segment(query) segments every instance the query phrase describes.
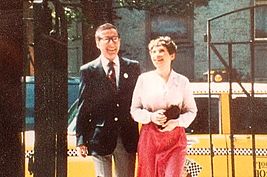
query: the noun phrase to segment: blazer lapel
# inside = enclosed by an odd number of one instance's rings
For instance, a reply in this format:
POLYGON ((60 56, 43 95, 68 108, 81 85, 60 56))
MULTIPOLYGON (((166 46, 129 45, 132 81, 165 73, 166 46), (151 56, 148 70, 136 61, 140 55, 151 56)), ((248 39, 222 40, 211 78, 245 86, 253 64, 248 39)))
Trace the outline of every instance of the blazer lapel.
POLYGON ((96 70, 99 76, 100 79, 101 77, 101 80, 106 78, 106 74, 103 68, 100 58, 98 58, 94 66, 94 67, 96 70))
POLYGON ((126 61, 124 61, 121 57, 120 59, 120 68, 119 83, 119 88, 117 89, 121 90, 123 89, 125 84, 126 84, 126 80, 128 77, 127 69, 127 65, 126 61))
POLYGON ((98 58, 98 62, 96 63, 95 67, 97 70, 98 75, 99 73, 99 82, 102 82, 99 85, 103 87, 109 87, 106 89, 103 90, 107 90, 109 93, 109 91, 113 93, 116 92, 116 91, 113 86, 111 82, 107 76, 105 72, 102 64, 100 58, 98 58))

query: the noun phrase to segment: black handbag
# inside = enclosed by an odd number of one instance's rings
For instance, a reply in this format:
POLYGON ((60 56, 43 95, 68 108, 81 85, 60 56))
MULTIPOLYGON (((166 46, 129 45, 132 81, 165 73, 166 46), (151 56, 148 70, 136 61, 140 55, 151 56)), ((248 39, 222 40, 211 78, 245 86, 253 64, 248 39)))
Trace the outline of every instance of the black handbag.
MULTIPOLYGON (((164 113, 164 114, 167 118, 166 122, 172 119, 177 119, 179 116, 181 112, 180 108, 178 107, 180 106, 175 105, 171 105, 164 113)), ((161 129, 162 129, 164 128, 160 125, 157 126, 161 129)))

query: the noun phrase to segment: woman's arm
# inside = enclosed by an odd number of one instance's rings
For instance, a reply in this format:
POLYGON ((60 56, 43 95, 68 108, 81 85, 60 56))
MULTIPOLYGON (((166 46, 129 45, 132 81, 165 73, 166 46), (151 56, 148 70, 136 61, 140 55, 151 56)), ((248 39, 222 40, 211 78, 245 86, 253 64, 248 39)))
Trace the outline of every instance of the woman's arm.
POLYGON ((143 87, 143 79, 142 75, 140 75, 137 80, 133 94, 132 100, 130 114, 131 112, 132 117, 135 121, 143 124, 147 124, 151 122, 151 118, 150 118, 152 113, 150 112, 146 109, 144 109, 142 102, 142 95, 144 94, 143 87))
POLYGON ((182 113, 177 121, 178 121, 178 125, 181 127, 187 128, 193 121, 195 119, 197 112, 197 108, 193 94, 193 92, 189 81, 188 79, 185 83, 185 85, 183 95, 182 113))

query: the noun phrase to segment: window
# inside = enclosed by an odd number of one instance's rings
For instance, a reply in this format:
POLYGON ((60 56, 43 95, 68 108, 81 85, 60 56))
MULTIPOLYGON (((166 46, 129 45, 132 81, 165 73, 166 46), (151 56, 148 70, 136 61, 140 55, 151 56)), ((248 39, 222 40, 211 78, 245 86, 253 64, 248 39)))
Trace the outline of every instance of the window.
POLYGON ((267 40, 267 0, 255 0, 255 4, 258 5, 265 5, 260 7, 259 7, 255 9, 255 38, 259 40, 267 40))
POLYGON ((194 79, 194 61, 193 26, 193 16, 187 16, 183 17, 175 15, 163 15, 161 14, 157 15, 151 14, 149 21, 150 26, 150 36, 152 39, 159 36, 164 36, 166 35, 171 37, 177 45, 178 48, 176 57, 178 58, 173 62, 173 69, 186 76, 190 79, 194 79))
POLYGON ((192 19, 189 17, 179 17, 175 16, 159 15, 155 15, 151 17, 151 37, 154 38, 160 35, 167 35, 171 37, 173 39, 178 41, 182 43, 191 42, 192 34, 192 25, 191 27, 192 19))

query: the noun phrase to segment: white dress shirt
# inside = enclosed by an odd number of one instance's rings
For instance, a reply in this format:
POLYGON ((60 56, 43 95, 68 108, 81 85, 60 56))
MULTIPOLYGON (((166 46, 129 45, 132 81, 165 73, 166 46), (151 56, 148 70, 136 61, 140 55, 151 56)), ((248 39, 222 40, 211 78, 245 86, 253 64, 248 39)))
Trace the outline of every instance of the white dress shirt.
POLYGON ((195 117, 197 112, 197 109, 192 90, 190 87, 190 83, 188 79, 184 76, 175 72, 172 70, 169 77, 167 83, 156 71, 152 71, 141 74, 138 79, 134 90, 133 95, 131 109, 131 113, 134 120, 143 124, 147 124, 151 122, 150 115, 151 117, 152 112, 156 111, 160 109, 167 109, 171 105, 177 105, 184 110, 186 110, 185 113, 181 114, 178 120, 178 126, 186 128, 191 124, 195 117))
MULTIPOLYGON (((119 79, 120 67, 119 57, 118 56, 113 60, 114 64, 115 73, 116 81, 116 85, 118 88, 119 83, 119 79)), ((108 65, 110 61, 111 60, 109 60, 102 55, 101 54, 100 58, 103 68, 106 74, 108 73, 109 66, 108 65)))

